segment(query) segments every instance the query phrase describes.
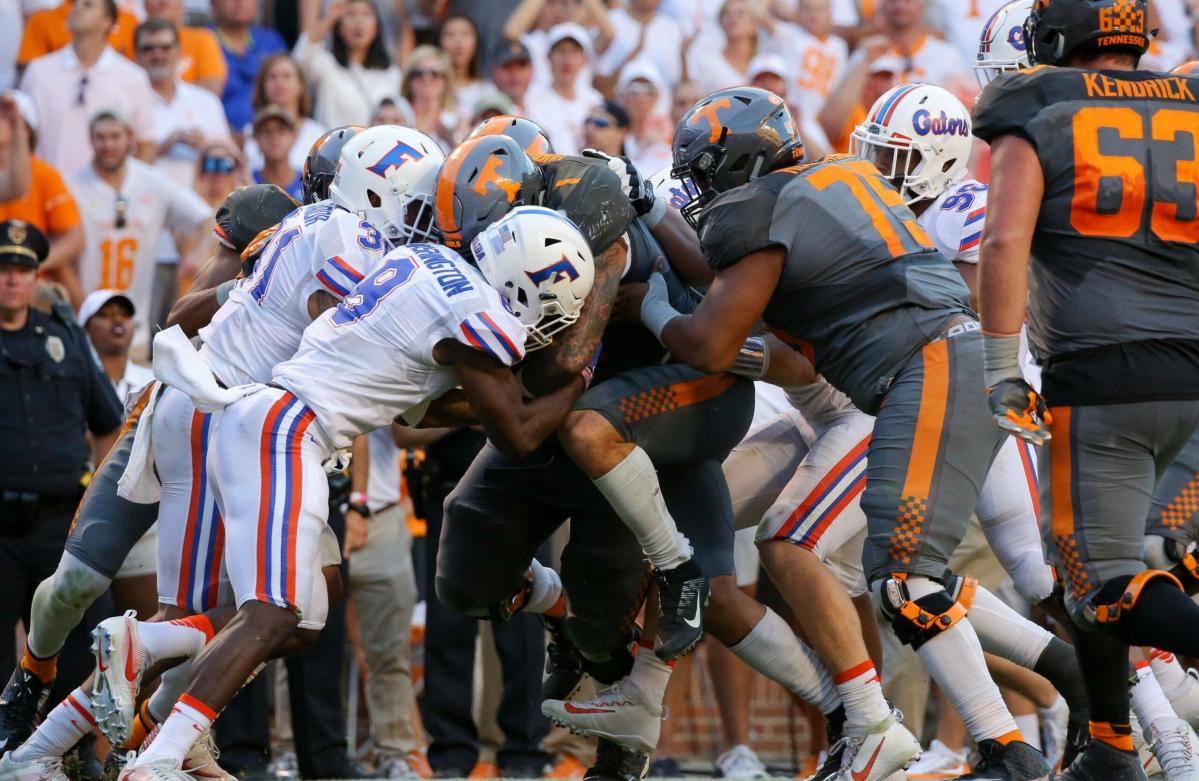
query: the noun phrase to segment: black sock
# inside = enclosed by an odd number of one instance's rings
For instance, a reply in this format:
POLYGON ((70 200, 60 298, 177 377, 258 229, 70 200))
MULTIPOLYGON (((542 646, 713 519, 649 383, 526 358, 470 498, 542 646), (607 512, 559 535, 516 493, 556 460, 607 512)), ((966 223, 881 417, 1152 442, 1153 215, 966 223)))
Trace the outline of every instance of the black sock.
POLYGON ((1089 719, 1089 704, 1084 679, 1079 669, 1078 659, 1074 647, 1054 636, 1034 665, 1033 671, 1049 680, 1067 702, 1070 710, 1070 724, 1085 724, 1089 719))
POLYGON ((1132 645, 1156 647, 1183 656, 1199 656, 1199 606, 1184 593, 1162 578, 1156 578, 1146 583, 1134 608, 1125 614, 1119 625, 1123 637, 1132 645))
POLYGON ((1069 627, 1088 696, 1091 722, 1109 723, 1115 725, 1127 725, 1130 720, 1130 698, 1127 680, 1129 646, 1105 627, 1097 627, 1091 631, 1081 631, 1072 622, 1069 627))

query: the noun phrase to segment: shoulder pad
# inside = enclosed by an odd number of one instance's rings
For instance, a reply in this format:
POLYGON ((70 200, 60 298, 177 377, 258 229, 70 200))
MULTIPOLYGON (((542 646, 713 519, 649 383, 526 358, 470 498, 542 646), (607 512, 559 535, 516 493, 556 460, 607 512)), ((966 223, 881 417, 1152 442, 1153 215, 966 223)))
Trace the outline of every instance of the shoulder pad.
POLYGON ((1067 80, 1081 87, 1082 83, 1077 71, 1047 66, 1037 66, 1027 70, 1004 73, 984 89, 973 111, 973 135, 989 143, 998 136, 1012 133, 1027 136, 1026 126, 1043 109, 1052 103, 1050 92, 1069 92, 1069 85, 1062 82, 1067 80))
POLYGON ((593 256, 600 256, 625 232, 636 214, 621 185, 620 178, 601 161, 575 156, 558 156, 562 158, 543 167, 545 178, 541 205, 563 213, 575 223, 588 241, 593 256))

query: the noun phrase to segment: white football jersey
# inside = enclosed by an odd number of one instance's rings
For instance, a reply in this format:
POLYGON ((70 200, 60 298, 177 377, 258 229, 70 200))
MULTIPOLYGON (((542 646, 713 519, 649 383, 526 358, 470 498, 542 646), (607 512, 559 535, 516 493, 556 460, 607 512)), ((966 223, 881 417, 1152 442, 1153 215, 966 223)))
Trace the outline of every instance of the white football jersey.
POLYGON ((982 231, 985 220, 987 200, 987 185, 968 179, 951 187, 941 194, 918 218, 918 223, 929 234, 938 250, 952 261, 977 264, 982 231))
POLYGON ((199 333, 204 343, 201 353, 217 377, 228 386, 268 381, 275 366, 291 357, 299 347, 302 335, 312 321, 307 308, 310 295, 321 289, 340 299, 380 264, 387 248, 384 238, 370 223, 328 201, 301 207, 285 217, 258 259, 252 274, 238 283, 227 301, 199 333))
POLYGON ((315 414, 316 423, 334 448, 348 447, 355 437, 388 424, 398 414, 411 423, 418 423, 429 403, 460 383, 455 367, 439 365, 432 356, 435 344, 451 338, 482 351, 508 366, 519 362, 525 355, 526 329, 477 270, 450 249, 430 244, 415 244, 397 248, 335 308, 320 316, 307 330, 295 356, 274 369, 273 381, 298 396, 315 414))

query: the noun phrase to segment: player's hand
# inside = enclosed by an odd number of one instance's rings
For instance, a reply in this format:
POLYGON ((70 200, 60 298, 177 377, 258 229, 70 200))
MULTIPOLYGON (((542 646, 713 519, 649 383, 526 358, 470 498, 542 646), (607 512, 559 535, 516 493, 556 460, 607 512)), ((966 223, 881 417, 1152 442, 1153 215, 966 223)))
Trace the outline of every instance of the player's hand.
POLYGON ((343 556, 347 557, 356 550, 364 547, 367 541, 369 526, 369 519, 353 509, 347 509, 345 516, 346 529, 343 550, 343 556))
POLYGON ((987 389, 988 398, 994 419, 1000 428, 1024 440, 1039 446, 1051 438, 1050 427, 1052 417, 1043 398, 1023 379, 1009 378, 1001 381, 987 389))
POLYGON ((643 178, 640 173, 627 157, 612 156, 595 149, 584 149, 581 155, 600 160, 604 160, 609 168, 620 178, 622 190, 633 206, 638 216, 643 216, 652 210, 655 202, 655 196, 652 185, 649 181, 643 178))

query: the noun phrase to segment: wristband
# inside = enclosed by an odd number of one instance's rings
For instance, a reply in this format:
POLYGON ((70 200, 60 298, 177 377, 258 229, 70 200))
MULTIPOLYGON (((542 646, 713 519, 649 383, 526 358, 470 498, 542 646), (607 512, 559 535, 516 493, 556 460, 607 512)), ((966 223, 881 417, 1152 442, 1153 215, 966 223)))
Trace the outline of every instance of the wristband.
POLYGON ((351 492, 349 496, 349 503, 352 504, 369 505, 369 496, 364 492, 351 492))
POLYGON ((223 306, 228 299, 231 291, 237 284, 237 280, 233 279, 222 283, 216 287, 214 293, 216 302, 218 306, 223 306))
POLYGON ((983 331, 984 362, 984 383, 989 389, 1005 379, 1025 380, 1019 362, 1020 334, 994 334, 983 331))
POLYGON ((346 511, 353 511, 368 519, 372 516, 372 512, 367 504, 359 504, 351 502, 347 504, 346 511))
POLYGON ((733 365, 726 371, 730 373, 756 380, 761 379, 767 372, 770 362, 769 344, 762 337, 749 337, 743 344, 734 360, 733 365))
POLYGON ((652 230, 658 225, 663 218, 665 214, 667 206, 665 199, 659 197, 655 199, 651 208, 646 214, 641 217, 644 224, 652 230))

